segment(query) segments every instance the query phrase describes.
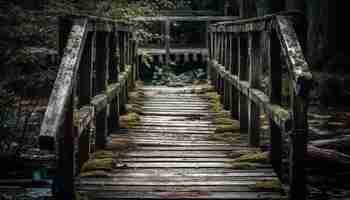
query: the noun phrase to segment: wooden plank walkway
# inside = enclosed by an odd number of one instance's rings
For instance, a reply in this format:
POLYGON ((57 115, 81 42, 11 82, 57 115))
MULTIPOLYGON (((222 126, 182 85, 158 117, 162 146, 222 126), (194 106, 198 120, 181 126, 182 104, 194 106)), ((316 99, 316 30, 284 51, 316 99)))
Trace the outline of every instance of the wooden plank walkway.
POLYGON ((258 182, 277 178, 270 165, 261 164, 255 170, 242 170, 232 169, 233 158, 229 156, 232 152, 250 148, 246 144, 238 143, 234 145, 220 141, 211 140, 209 135, 215 132, 215 127, 209 116, 213 114, 208 108, 208 98, 201 94, 192 94, 182 88, 152 87, 145 86, 140 89, 146 94, 141 101, 144 111, 138 124, 126 130, 122 130, 117 134, 112 135, 107 148, 112 150, 116 146, 113 141, 124 138, 130 139, 136 146, 135 150, 126 153, 118 162, 120 167, 113 170, 110 176, 102 178, 77 178, 78 191, 90 192, 96 199, 282 199, 283 191, 264 190, 258 191, 253 186, 258 182))

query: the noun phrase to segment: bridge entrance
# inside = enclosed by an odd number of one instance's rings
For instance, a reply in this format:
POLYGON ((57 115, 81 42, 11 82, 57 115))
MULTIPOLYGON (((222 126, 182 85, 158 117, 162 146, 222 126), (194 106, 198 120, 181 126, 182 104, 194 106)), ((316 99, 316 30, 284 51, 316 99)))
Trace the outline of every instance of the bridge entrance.
MULTIPOLYGON (((41 129, 39 141, 42 150, 47 150, 57 156, 57 174, 54 184, 56 195, 61 199, 75 199, 77 193, 97 199, 136 199, 140 198, 155 199, 283 199, 286 195, 291 199, 306 199, 305 159, 307 140, 307 110, 311 76, 297 36, 299 19, 298 13, 288 12, 258 18, 215 23, 207 28, 206 50, 200 50, 207 65, 208 79, 204 85, 173 88, 162 86, 144 86, 138 81, 143 72, 140 57, 145 50, 139 49, 131 28, 114 21, 92 17, 63 18, 60 23, 61 64, 41 129), (288 149, 288 164, 282 163, 283 149, 288 149), (268 78, 267 84, 263 85, 263 72, 268 78), (280 180, 286 180, 288 187, 283 187, 280 180), (282 176, 286 166, 289 177, 282 176), (287 105, 282 102, 283 98, 289 99, 287 105), (287 138, 288 144, 283 146, 287 138)), ((175 53, 199 54, 192 49, 177 50, 170 47, 170 20, 179 21, 186 19, 157 18, 149 20, 165 21, 165 48, 149 51, 168 65, 175 53)), ((209 17, 197 19, 208 24, 209 17)))

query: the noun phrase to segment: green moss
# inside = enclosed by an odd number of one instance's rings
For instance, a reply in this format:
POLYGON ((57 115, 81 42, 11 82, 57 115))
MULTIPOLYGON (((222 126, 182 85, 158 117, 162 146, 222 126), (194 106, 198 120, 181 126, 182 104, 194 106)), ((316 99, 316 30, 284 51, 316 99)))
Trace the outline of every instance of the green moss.
POLYGON ((132 113, 141 114, 143 111, 140 105, 134 104, 127 104, 126 107, 126 109, 128 113, 132 113))
POLYGON ((209 135, 209 139, 214 140, 224 141, 231 144, 235 144, 239 142, 240 139, 241 141, 241 138, 240 133, 233 133, 229 132, 225 132, 223 133, 214 133, 209 135))
POLYGON ((102 159, 93 159, 89 160, 83 164, 81 171, 82 172, 94 171, 99 170, 111 171, 114 168, 115 164, 115 160, 112 158, 104 158, 102 159))
POLYGON ((93 171, 90 171, 81 173, 80 176, 80 177, 85 178, 94 178, 92 177, 98 178, 96 177, 102 178, 106 178, 111 177, 111 174, 105 171, 101 170, 97 170, 93 171))
POLYGON ((208 96, 210 100, 211 101, 215 102, 220 101, 221 96, 215 92, 210 92, 206 93, 206 96, 208 96))
POLYGON ((229 125, 217 125, 216 128, 215 133, 220 133, 231 132, 235 132, 240 130, 240 128, 241 127, 237 126, 237 124, 233 124, 229 125))
POLYGON ((134 112, 131 112, 127 114, 120 117, 120 127, 123 128, 132 128, 135 124, 136 123, 140 121, 140 117, 139 114, 138 114, 134 112))
POLYGON ((218 124, 219 126, 219 124, 224 125, 237 124, 235 125, 239 126, 239 121, 228 118, 215 118, 213 121, 214 124, 218 124))
POLYGON ((259 181, 254 184, 249 186, 252 189, 258 191, 272 191, 279 192, 283 191, 282 185, 278 178, 274 178, 270 180, 267 180, 259 181))
POLYGON ((247 162, 231 162, 232 168, 232 169, 243 170, 252 170, 257 169, 258 165, 259 164, 247 162))
POLYGON ((96 159, 111 158, 114 156, 113 152, 109 151, 105 151, 101 150, 102 151, 98 151, 92 154, 91 157, 91 158, 96 159))
POLYGON ((251 153, 244 155, 243 155, 233 161, 237 162, 248 162, 255 163, 268 164, 269 162, 268 156, 268 152, 259 152, 257 153, 251 153))

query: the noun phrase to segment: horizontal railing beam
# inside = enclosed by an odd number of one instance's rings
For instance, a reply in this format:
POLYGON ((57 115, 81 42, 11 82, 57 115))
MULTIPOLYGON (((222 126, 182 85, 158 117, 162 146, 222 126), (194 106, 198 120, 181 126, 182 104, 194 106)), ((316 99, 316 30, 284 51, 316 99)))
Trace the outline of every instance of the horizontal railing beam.
POLYGON ((275 104, 271 104, 268 96, 261 91, 257 89, 252 89, 247 81, 240 81, 236 75, 232 75, 229 71, 225 70, 225 67, 217 63, 217 61, 211 61, 211 65, 220 75, 237 89, 250 99, 261 107, 268 116, 272 118, 275 123, 284 130, 288 130, 290 128, 291 120, 291 116, 290 112, 280 106, 275 104))

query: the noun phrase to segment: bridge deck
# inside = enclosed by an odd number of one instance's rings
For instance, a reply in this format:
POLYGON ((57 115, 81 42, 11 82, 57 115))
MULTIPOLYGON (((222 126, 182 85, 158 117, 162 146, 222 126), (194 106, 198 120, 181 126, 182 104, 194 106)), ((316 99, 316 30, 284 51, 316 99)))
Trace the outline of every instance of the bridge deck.
POLYGON ((260 164, 254 170, 232 169, 233 160, 232 155, 237 151, 241 151, 249 148, 243 141, 232 144, 211 139, 210 135, 214 133, 215 127, 210 117, 213 113, 208 108, 208 99, 205 95, 189 93, 182 88, 152 87, 143 87, 139 89, 146 95, 140 101, 144 112, 139 122, 133 128, 121 130, 120 133, 111 136, 107 149, 114 150, 116 158, 119 154, 118 141, 127 138, 137 145, 135 149, 118 158, 117 166, 108 177, 92 178, 77 178, 78 191, 90 192, 96 199, 200 199, 281 199, 284 194, 282 190, 257 189, 256 184, 264 181, 275 180, 276 176, 270 165, 260 164))

